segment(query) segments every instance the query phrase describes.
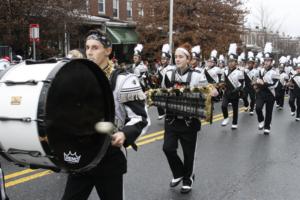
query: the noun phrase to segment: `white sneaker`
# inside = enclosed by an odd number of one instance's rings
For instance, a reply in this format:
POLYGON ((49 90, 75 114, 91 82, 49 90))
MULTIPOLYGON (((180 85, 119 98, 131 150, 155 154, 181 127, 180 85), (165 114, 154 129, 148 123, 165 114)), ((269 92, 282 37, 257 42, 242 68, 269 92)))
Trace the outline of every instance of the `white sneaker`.
POLYGON ((258 129, 261 130, 264 128, 264 121, 260 122, 259 121, 258 129))
POLYGON ((250 115, 254 115, 254 112, 252 111, 249 112, 250 115))
POLYGON ((236 124, 232 124, 231 129, 237 129, 238 127, 238 125, 236 124))
POLYGON ((268 129, 264 129, 264 135, 269 135, 270 134, 270 130, 268 129))
POLYGON ((227 119, 224 119, 221 125, 224 126, 226 126, 228 124, 229 120, 229 118, 225 118, 227 119))
POLYGON ((300 118, 295 118, 296 121, 300 121, 300 118))
POLYGON ((295 112, 291 112, 291 116, 294 116, 295 114, 295 112))
POLYGON ((283 107, 279 106, 278 109, 279 110, 283 110, 283 107))
POLYGON ((165 117, 165 113, 164 115, 159 115, 157 119, 160 120, 164 118, 165 117))
POLYGON ((277 103, 276 106, 276 108, 279 108, 280 107, 277 103))

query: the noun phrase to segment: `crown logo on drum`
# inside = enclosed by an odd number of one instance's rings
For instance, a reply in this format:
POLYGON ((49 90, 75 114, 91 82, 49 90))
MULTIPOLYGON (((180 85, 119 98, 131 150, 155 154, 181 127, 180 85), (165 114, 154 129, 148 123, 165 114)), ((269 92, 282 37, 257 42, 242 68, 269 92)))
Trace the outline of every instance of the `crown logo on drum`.
POLYGON ((80 161, 81 155, 78 155, 77 157, 77 152, 76 152, 72 154, 70 150, 68 154, 64 153, 64 161, 69 163, 72 164, 78 164, 80 161))

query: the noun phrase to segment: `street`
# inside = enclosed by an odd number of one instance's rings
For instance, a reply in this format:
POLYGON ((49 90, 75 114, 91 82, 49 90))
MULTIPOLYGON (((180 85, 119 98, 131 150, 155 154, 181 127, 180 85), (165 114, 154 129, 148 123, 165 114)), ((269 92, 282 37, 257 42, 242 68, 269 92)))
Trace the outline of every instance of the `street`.
MULTIPOLYGON (((290 110, 286 100, 284 110, 278 111, 274 108, 271 134, 267 136, 257 129, 257 122, 256 115, 251 116, 240 108, 238 130, 231 130, 231 123, 225 127, 221 127, 222 116, 219 103, 215 105, 214 122, 211 126, 204 122, 198 136, 195 166, 194 164, 195 179, 192 192, 186 195, 180 194, 180 186, 170 189, 171 172, 162 150, 163 136, 163 120, 157 121, 157 111, 155 107, 151 107, 149 111, 152 121, 148 134, 141 137, 137 143, 140 146, 138 152, 128 149, 128 172, 125 177, 124 185, 126 200, 224 200, 228 199, 233 200, 249 199, 253 200, 300 199, 300 131, 300 123, 295 121, 290 115, 290 110)), ((11 200, 59 200, 63 193, 67 174, 56 173, 46 170, 30 170, 18 167, 0 158, 2 166, 5 173, 7 191, 11 200)), ((88 200, 96 200, 98 197, 95 189, 88 200)))

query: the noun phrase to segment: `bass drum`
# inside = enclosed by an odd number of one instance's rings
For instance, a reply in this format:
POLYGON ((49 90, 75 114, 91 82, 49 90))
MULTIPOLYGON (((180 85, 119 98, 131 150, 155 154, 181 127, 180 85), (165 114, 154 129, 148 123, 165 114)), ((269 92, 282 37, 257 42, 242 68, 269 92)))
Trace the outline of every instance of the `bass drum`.
POLYGON ((96 64, 86 59, 68 60, 62 60, 58 61, 54 59, 53 60, 32 62, 34 61, 29 61, 13 66, 4 71, 0 75, 0 150, 3 156, 16 164, 33 168, 43 168, 74 173, 88 171, 97 165, 105 154, 110 143, 110 136, 96 133, 94 126, 98 121, 114 121, 114 102, 112 93, 109 82, 104 73, 96 64))

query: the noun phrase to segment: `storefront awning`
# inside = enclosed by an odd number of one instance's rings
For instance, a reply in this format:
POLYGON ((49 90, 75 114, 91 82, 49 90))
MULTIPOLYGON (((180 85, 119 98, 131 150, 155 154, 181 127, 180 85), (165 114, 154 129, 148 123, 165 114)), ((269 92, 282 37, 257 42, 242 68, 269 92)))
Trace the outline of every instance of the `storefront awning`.
POLYGON ((138 37, 137 33, 136 33, 134 28, 124 27, 107 27, 107 32, 109 36, 112 41, 113 44, 134 44, 138 43, 138 37))

